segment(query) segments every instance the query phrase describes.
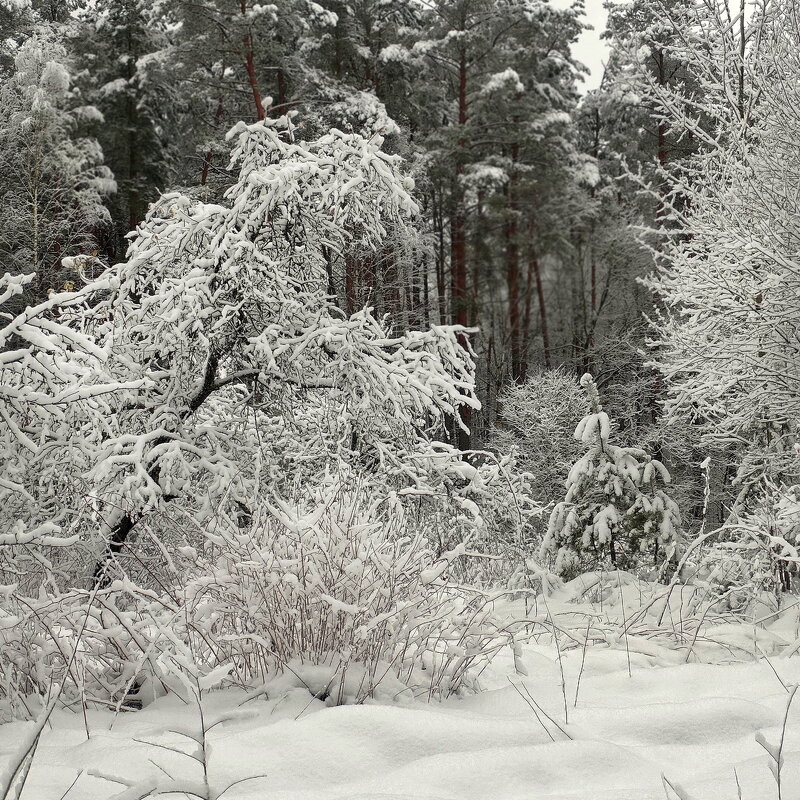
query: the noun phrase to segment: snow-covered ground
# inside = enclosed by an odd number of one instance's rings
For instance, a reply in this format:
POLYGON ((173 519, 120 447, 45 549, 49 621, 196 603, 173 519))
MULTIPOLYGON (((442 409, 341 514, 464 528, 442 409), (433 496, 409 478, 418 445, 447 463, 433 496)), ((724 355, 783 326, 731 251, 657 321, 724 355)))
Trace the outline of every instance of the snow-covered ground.
MULTIPOLYGON (((206 724, 230 716, 208 734, 208 774, 213 798, 232 783, 224 799, 316 800, 351 799, 478 800, 531 799, 640 800, 682 798, 701 800, 762 800, 779 797, 766 750, 755 740, 758 734, 777 747, 784 731, 782 799, 800 798, 800 700, 791 708, 785 730, 783 724, 792 685, 800 682, 800 656, 792 655, 798 616, 793 608, 759 625, 721 622, 704 629, 687 661, 687 647, 664 647, 664 633, 646 620, 627 634, 600 635, 596 605, 565 604, 552 598, 544 619, 556 619, 566 632, 558 649, 543 638, 524 642, 516 663, 529 675, 520 675, 509 649, 499 655, 481 675, 484 692, 438 702, 410 701, 329 707, 302 688, 249 699, 243 691, 231 688, 209 693, 203 705, 206 724), (570 637, 588 624, 595 632, 590 646, 570 646, 570 637), (580 619, 571 628, 565 623, 570 615, 580 619), (746 655, 747 647, 765 655, 746 655)), ((166 773, 190 789, 203 776, 200 763, 156 744, 191 751, 195 745, 170 730, 199 731, 198 710, 170 694, 133 713, 56 711, 41 741, 21 800, 59 800, 73 783, 66 800, 109 800, 126 786, 89 775, 94 771, 141 787, 122 796, 136 799, 166 773)), ((0 727, 0 763, 5 762, 31 723, 15 722, 0 727)), ((504 609, 518 616, 526 613, 519 602, 504 609)), ((634 587, 624 587, 632 609, 634 587)))

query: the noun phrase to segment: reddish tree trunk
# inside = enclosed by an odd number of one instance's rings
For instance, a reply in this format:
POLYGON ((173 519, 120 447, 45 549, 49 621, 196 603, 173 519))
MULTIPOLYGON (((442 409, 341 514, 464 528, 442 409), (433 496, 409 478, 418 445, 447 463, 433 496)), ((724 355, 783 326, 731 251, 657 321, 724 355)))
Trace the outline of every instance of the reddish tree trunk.
MULTIPOLYGON (((248 82, 252 93, 258 121, 264 120, 266 116, 258 83, 255 67, 252 39, 249 28, 243 38, 243 43, 245 62, 245 66, 248 78, 248 82)), ((247 14, 247 7, 246 0, 241 0, 240 9, 243 16, 247 14)))
MULTIPOLYGON (((527 270, 524 300, 524 313, 522 327, 521 346, 526 354, 530 340, 530 336, 532 317, 532 301, 535 278, 533 271, 533 259, 529 257, 527 270)), ((522 364, 522 371, 520 383, 524 383, 527 377, 528 362, 526 357, 522 364)))
POLYGON ((432 195, 432 212, 437 245, 435 262, 438 315, 438 324, 443 325, 447 323, 446 306, 446 283, 445 260, 444 214, 443 203, 443 194, 437 195, 435 189, 432 195))
POLYGON ((287 104, 287 99, 286 76, 283 69, 279 68, 277 71, 277 98, 278 102, 277 104, 278 108, 283 109, 287 104))
MULTIPOLYGON (((586 338, 586 345, 583 355, 583 368, 584 372, 594 373, 593 358, 598 309, 598 276, 597 249, 595 245, 596 230, 595 203, 597 192, 596 187, 592 186, 589 191, 592 209, 592 216, 588 240, 590 276, 590 307, 588 315, 588 334, 586 338)), ((593 115, 593 139, 591 154, 595 160, 599 159, 601 124, 599 109, 595 108, 593 115)))
MULTIPOLYGON (((596 256, 594 242, 596 223, 593 216, 591 226, 590 237, 591 259, 591 304, 593 315, 597 308, 597 271, 596 256)), ((599 109, 595 107, 593 118, 594 123, 592 155, 596 161, 599 159, 600 135, 601 123, 599 109)), ((594 206, 594 201, 596 197, 596 187, 592 186, 590 190, 590 195, 594 206)))
POLYGON ((425 329, 430 327, 430 295, 427 266, 428 262, 427 259, 423 259, 421 266, 421 270, 422 292, 423 296, 422 305, 423 321, 425 329))
POLYGON ((457 207, 451 220, 451 285, 452 307, 452 320, 454 324, 468 326, 467 295, 466 244, 466 224, 462 208, 457 207))
POLYGON ((244 43, 246 50, 246 68, 248 77, 248 81, 252 92, 258 121, 264 120, 266 116, 262 100, 257 81, 251 44, 251 38, 248 33, 244 39, 244 43))
POLYGON ((465 148, 465 137, 463 129, 467 121, 467 73, 465 53, 462 51, 459 63, 459 83, 458 98, 459 126, 462 130, 459 135, 454 192, 454 206, 451 221, 451 263, 452 319, 455 324, 468 326, 469 322, 467 295, 467 268, 465 202, 464 192, 460 179, 463 173, 463 152, 465 148))
MULTIPOLYGON (((466 229, 465 196, 461 180, 466 144, 464 128, 467 122, 467 70, 466 53, 462 48, 459 59, 458 114, 459 133, 454 192, 454 206, 451 221, 451 313, 454 324, 469 327, 467 274, 466 229)), ((470 449, 470 435, 459 426, 457 432, 458 444, 461 449, 470 449)), ((471 408, 462 405, 460 411, 462 423, 468 428, 471 418, 471 408)), ((464 349, 468 347, 466 335, 459 334, 459 341, 464 349)))

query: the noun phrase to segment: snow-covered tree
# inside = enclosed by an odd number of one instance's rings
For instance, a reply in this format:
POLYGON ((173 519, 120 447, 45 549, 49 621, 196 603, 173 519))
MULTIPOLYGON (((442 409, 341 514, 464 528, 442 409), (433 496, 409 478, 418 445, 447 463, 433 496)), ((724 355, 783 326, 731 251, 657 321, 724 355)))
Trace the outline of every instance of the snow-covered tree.
POLYGON ((574 432, 587 451, 572 467, 567 478, 565 500, 554 507, 542 549, 543 554, 555 555, 555 570, 563 575, 572 575, 583 570, 608 566, 630 570, 648 558, 656 564, 659 557, 672 557, 678 544, 680 524, 679 508, 661 487, 671 480, 665 466, 641 449, 612 445, 612 423, 603 408, 592 375, 586 374, 581 378, 590 406, 590 413, 581 420, 574 432))
POLYGON ((13 75, 0 89, 0 266, 14 274, 36 272, 35 281, 26 286, 26 297, 42 300, 49 290, 60 291, 65 282, 79 280, 75 272, 61 266, 64 255, 90 251, 95 247, 98 230, 110 221, 102 201, 116 189, 111 173, 103 164, 103 153, 97 141, 85 133, 87 124, 96 124, 103 119, 95 107, 82 104, 80 95, 73 86, 72 65, 64 45, 55 31, 41 28, 21 45, 15 54, 13 75))
MULTIPOLYGON (((9 606, 30 609, 0 643, 3 656, 14 661, 5 686, 31 687, 27 642, 50 626, 54 608, 68 637, 86 635, 98 657, 90 683, 100 698, 121 697, 145 673, 159 674, 158 657, 189 646, 202 669, 239 664, 236 680, 258 682, 299 660, 323 667, 342 680, 349 668, 374 674, 357 694, 367 697, 384 678, 452 692, 509 637, 495 627, 484 595, 456 585, 450 569, 467 552, 465 539, 478 531, 496 533, 509 519, 517 531, 536 506, 513 494, 521 484, 502 457, 474 467, 438 435, 464 404, 475 406, 471 355, 458 343, 459 327, 394 333, 366 307, 347 315, 328 291, 330 266, 356 249, 377 248, 389 234, 400 237, 417 212, 398 158, 383 153, 380 138, 334 131, 312 142, 297 142, 290 117, 237 126, 231 133, 236 181, 220 204, 198 202, 178 192, 161 197, 138 228, 127 261, 109 268, 75 292, 57 294, 5 322, 0 331, 0 446, 12 457, 2 463, 0 581, 13 595, 9 606), (115 608, 122 625, 108 626, 106 611, 115 608)), ((59 652, 49 651, 34 686, 64 676, 70 700, 77 685, 59 652)), ((20 293, 29 276, 3 278, 0 295, 20 293)), ((98 266, 72 263, 88 276, 98 266)))
POLYGON ((748 70, 757 100, 747 136, 723 143, 719 149, 695 160, 692 182, 686 190, 692 205, 674 218, 680 227, 657 255, 658 269, 648 284, 662 303, 661 312, 653 321, 654 361, 665 377, 669 393, 668 414, 698 422, 708 446, 726 450, 737 461, 742 502, 765 476, 777 483, 794 484, 800 475, 800 463, 795 452, 800 414, 800 350, 796 340, 800 324, 797 301, 800 289, 797 244, 800 233, 795 187, 800 173, 798 151, 798 90, 800 34, 792 3, 773 3, 769 23, 761 26, 759 48, 750 52, 748 70), (783 78, 774 77, 777 63, 783 78))
POLYGON ((109 393, 100 412, 69 419, 70 430, 33 425, 26 437, 40 453, 42 437, 56 437, 45 462, 14 480, 24 491, 49 495, 45 516, 59 495, 52 496, 53 481, 74 479, 91 498, 111 553, 120 551, 136 523, 174 499, 200 526, 224 504, 247 509, 254 502, 254 488, 271 475, 274 465, 262 463, 261 424, 285 414, 286 419, 304 409, 313 437, 300 446, 323 448, 322 471, 338 459, 353 460, 370 470, 392 469, 415 488, 425 467, 453 459, 448 453, 421 455, 445 414, 452 418, 462 404, 474 405, 471 359, 456 340, 458 329, 441 327, 394 336, 365 308, 347 316, 328 293, 330 265, 356 247, 377 247, 391 230, 400 230, 417 211, 397 159, 380 152, 381 138, 333 132, 309 144, 292 141, 292 121, 284 117, 236 128, 233 164, 240 176, 222 205, 199 203, 177 193, 165 195, 151 209, 131 246, 128 261, 108 268, 99 280, 81 290, 81 301, 65 298, 64 324, 89 336, 95 358, 81 384, 141 387, 109 393))
MULTIPOLYGON (((92 293, 111 290, 110 282, 94 281, 91 293, 86 287, 74 292, 57 292, 15 314, 0 310, 0 450, 5 454, 0 469, 0 506, 3 579, 10 583, 27 574, 38 576, 40 566, 52 564, 43 559, 41 546, 76 546, 86 525, 86 483, 81 481, 80 469, 92 463, 96 455, 96 440, 93 433, 115 411, 114 394, 141 390, 147 383, 143 380, 112 384, 102 382, 103 363, 109 355, 77 321, 86 314, 92 293)), ((13 275, 6 273, 0 277, 0 309, 13 308, 37 276, 33 273, 13 275)))

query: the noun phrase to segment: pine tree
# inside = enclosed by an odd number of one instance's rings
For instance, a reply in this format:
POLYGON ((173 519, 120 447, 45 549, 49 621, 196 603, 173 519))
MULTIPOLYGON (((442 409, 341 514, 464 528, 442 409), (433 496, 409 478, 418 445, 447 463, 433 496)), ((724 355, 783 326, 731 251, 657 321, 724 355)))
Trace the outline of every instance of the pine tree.
POLYGON ((592 376, 587 373, 581 378, 590 406, 590 412, 576 427, 575 436, 587 450, 571 468, 566 482, 567 496, 552 511, 542 551, 555 556, 555 568, 558 573, 571 577, 582 571, 607 567, 631 569, 642 563, 649 553, 655 564, 659 557, 672 557, 679 540, 680 514, 677 506, 660 486, 670 483, 670 475, 664 466, 641 449, 611 444, 612 423, 600 403, 598 391, 592 376))
POLYGON ((167 44, 163 21, 153 4, 144 0, 99 0, 87 14, 77 54, 84 68, 83 79, 85 92, 104 116, 106 122, 97 135, 117 184, 117 191, 109 203, 113 224, 112 236, 103 249, 110 260, 122 260, 128 245, 127 235, 144 219, 148 206, 170 182, 174 172, 169 138, 177 134, 170 123, 175 110, 173 87, 161 55, 167 44))
MULTIPOLYGON (((422 21, 420 37, 408 49, 428 80, 413 96, 428 113, 420 115, 430 224, 435 243, 435 284, 440 319, 482 328, 474 343, 485 366, 479 377, 485 397, 492 398, 506 376, 524 380, 536 318, 532 305, 541 284, 541 260, 564 255, 563 199, 576 155, 569 130, 578 70, 570 55, 570 44, 581 30, 578 8, 554 10, 547 3, 486 0, 442 0, 431 5, 422 21)), ((484 420, 475 420, 473 427, 479 430, 484 420)))

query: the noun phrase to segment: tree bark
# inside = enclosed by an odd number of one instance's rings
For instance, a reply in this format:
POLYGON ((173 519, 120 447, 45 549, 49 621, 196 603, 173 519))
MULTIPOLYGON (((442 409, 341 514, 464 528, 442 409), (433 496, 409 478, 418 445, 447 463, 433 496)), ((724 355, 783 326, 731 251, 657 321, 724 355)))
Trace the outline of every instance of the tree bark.
MULTIPOLYGON (((208 151, 204 158, 201 176, 200 185, 205 186, 207 182, 210 166, 213 159, 213 155, 212 151, 208 151)), ((215 129, 218 126, 221 120, 224 108, 222 96, 220 96, 218 102, 214 118, 215 129)))
POLYGON ((509 327, 511 363, 511 378, 516 384, 524 381, 523 356, 521 349, 522 332, 521 327, 519 257, 517 191, 517 175, 514 163, 517 159, 519 147, 515 142, 511 149, 512 164, 507 189, 507 217, 505 225, 506 254, 506 278, 508 294, 509 327))
MULTIPOLYGON (((132 512, 124 512, 113 522, 105 552, 95 566, 92 577, 94 585, 104 588, 109 585, 108 567, 112 559, 121 552, 134 528, 143 515, 132 512)), ((182 422, 198 410, 214 390, 219 362, 218 355, 211 354, 207 361, 202 383, 199 389, 179 415, 182 422)), ((156 462, 147 469, 147 475, 153 483, 158 484, 160 478, 161 466, 160 462, 156 462)), ((160 436, 153 441, 152 448, 156 448, 170 440, 167 436, 160 436)), ((166 495, 162 498, 166 501, 174 499, 172 495, 166 495)))
MULTIPOLYGON (((590 226, 589 239, 590 281, 590 311, 592 323, 585 353, 585 372, 594 373, 593 357, 595 340, 594 336, 596 316, 598 311, 597 292, 597 263, 595 243, 596 221, 593 214, 590 226)), ((594 108, 594 132, 592 154, 596 161, 599 157, 600 131, 600 121, 599 110, 594 108)), ((590 196, 593 205, 596 198, 596 186, 591 186, 590 191, 590 196)))
MULTIPOLYGON (((534 283, 534 278, 531 260, 529 260, 526 272, 526 277, 524 297, 524 310, 522 326, 521 343, 524 352, 527 354, 529 350, 530 336, 532 316, 532 302, 534 283)), ((527 378, 528 368, 528 358, 523 359, 522 372, 520 383, 524 383, 527 378)))
POLYGON ((286 76, 285 72, 282 68, 278 68, 277 73, 277 107, 283 109, 287 104, 287 97, 286 76))
MULTIPOLYGON (((467 66, 465 49, 462 49, 459 57, 458 114, 459 133, 454 186, 454 205, 451 222, 451 315, 454 324, 469 327, 469 321, 467 275, 466 228, 465 194, 461 180, 464 169, 464 158, 466 143, 464 128, 467 122, 467 66)), ((471 446, 471 438, 469 430, 471 422, 471 409, 463 404, 459 409, 461 425, 456 424, 455 434, 459 449, 468 450, 471 446)), ((458 340, 463 349, 469 349, 466 334, 458 334, 458 340)))
MULTIPOLYGON (((264 120, 266 116, 261 94, 259 89, 255 65, 251 34, 248 28, 243 38, 243 50, 245 61, 245 67, 256 110, 256 114, 259 121, 264 120)), ((247 10, 247 5, 246 0, 241 0, 240 7, 242 16, 246 16, 247 10)))
POLYGON ((552 368, 550 341, 548 322, 546 301, 544 296, 540 265, 537 253, 532 247, 529 253, 529 267, 534 277, 538 297, 538 301, 543 344, 543 352, 546 369, 552 368))
POLYGON ((438 315, 440 325, 445 325, 447 320, 446 307, 446 279, 445 256, 444 216, 443 199, 443 193, 439 196, 438 202, 434 192, 433 201, 433 212, 437 243, 436 256, 436 280, 438 315))

